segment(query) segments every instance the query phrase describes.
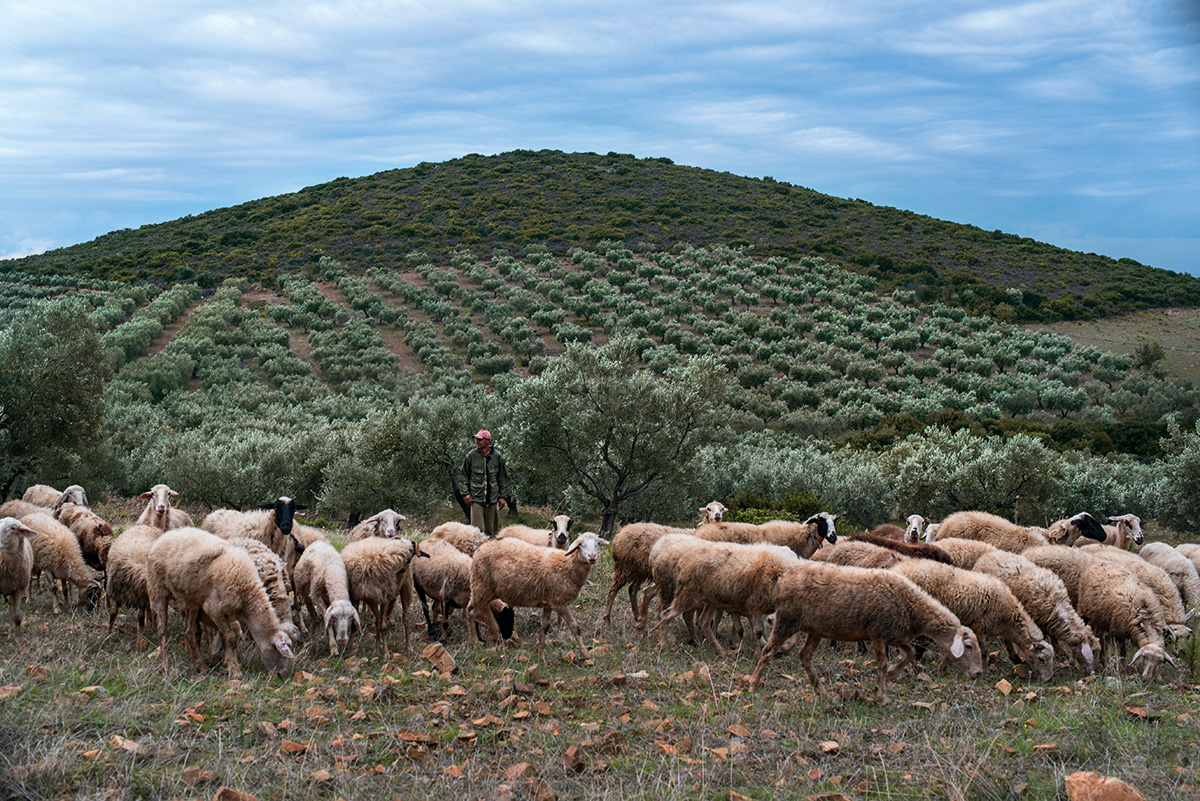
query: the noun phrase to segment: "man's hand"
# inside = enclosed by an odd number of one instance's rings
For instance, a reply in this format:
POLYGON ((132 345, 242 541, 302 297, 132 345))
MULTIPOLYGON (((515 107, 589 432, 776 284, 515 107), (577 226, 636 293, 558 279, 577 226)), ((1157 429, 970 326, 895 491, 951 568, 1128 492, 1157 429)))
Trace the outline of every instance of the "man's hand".
POLYGON ((502 509, 506 508, 506 501, 503 497, 498 500, 498 505, 500 509, 502 509))
POLYGON ((470 494, 466 494, 463 496, 465 501, 469 504, 472 502, 472 497, 470 494))

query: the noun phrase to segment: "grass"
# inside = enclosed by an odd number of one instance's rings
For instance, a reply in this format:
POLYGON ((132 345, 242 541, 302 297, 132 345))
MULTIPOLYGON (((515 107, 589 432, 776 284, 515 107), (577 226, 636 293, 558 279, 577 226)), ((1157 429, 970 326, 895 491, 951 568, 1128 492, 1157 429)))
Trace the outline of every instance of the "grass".
POLYGON ((1200 383, 1200 309, 1155 309, 1127 315, 1093 320, 1066 322, 1029 326, 1041 330, 1046 330, 1065 335, 1081 346, 1091 345, 1103 350, 1132 355, 1142 340, 1157 341, 1162 347, 1165 355, 1161 365, 1170 375, 1200 383))
POLYGON ((330 658, 321 644, 302 651, 290 679, 269 678, 250 647, 243 648, 244 681, 229 681, 219 666, 204 674, 194 673, 173 618, 168 670, 134 644, 133 622, 123 619, 110 637, 103 608, 51 615, 47 593, 40 591, 26 607, 26 650, 18 650, 7 634, 0 652, 0 745, 0 798, 210 798, 224 785, 263 799, 416 798, 454 799, 504 797, 506 785, 514 798, 651 799, 821 798, 834 799, 991 799, 1064 797, 1063 778, 1080 769, 1118 776, 1160 800, 1196 798, 1200 694, 1184 675, 1167 666, 1163 682, 1147 683, 1114 667, 1093 678, 1061 669, 1051 684, 1028 684, 1000 659, 979 682, 937 672, 928 656, 921 671, 889 684, 890 703, 876 702, 873 664, 852 645, 818 650, 817 667, 836 700, 817 698, 794 655, 772 664, 758 693, 746 689, 754 661, 748 652, 717 661, 710 650, 680 642, 661 654, 634 626, 622 593, 607 627, 600 620, 612 567, 605 555, 577 603, 593 658, 584 661, 560 624, 542 662, 536 652, 537 623, 527 610, 518 615, 518 647, 467 647, 460 617, 446 646, 459 665, 452 675, 440 676, 420 654, 426 640, 419 610, 412 610, 413 650, 377 653, 371 636, 358 640, 343 658, 330 658))

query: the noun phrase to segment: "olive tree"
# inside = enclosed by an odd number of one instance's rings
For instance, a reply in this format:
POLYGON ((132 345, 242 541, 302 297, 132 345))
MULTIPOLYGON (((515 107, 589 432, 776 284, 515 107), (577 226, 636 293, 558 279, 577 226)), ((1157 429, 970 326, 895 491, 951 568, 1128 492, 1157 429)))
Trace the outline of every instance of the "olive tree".
POLYGON ((689 473, 698 450, 717 434, 731 383, 726 370, 710 357, 686 357, 660 374, 640 368, 634 340, 620 337, 601 348, 572 345, 539 376, 512 392, 512 454, 521 471, 534 475, 564 499, 581 496, 600 506, 602 534, 610 533, 624 501, 652 487, 678 481, 689 473))

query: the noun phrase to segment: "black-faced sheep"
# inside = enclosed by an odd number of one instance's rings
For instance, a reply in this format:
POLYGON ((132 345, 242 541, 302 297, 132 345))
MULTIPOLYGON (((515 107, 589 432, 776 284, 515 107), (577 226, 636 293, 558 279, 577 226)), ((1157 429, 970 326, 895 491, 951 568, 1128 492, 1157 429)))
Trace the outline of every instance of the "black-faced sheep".
POLYGON ((416 544, 405 538, 387 539, 371 537, 347 545, 341 553, 347 574, 351 602, 360 609, 364 604, 374 616, 377 644, 380 651, 386 651, 397 598, 402 602, 401 622, 404 630, 405 649, 410 648, 410 626, 408 618, 412 597, 411 562, 417 555, 416 544))
POLYGON ((35 575, 44 572, 50 577, 52 605, 52 611, 59 614, 58 594, 61 589, 64 607, 71 608, 69 585, 77 587, 83 600, 93 596, 101 590, 101 585, 83 559, 78 540, 73 532, 58 521, 47 510, 21 518, 24 524, 40 534, 32 540, 34 557, 33 570, 35 575))
POLYGON ((259 504, 259 511, 245 512, 229 509, 218 509, 206 516, 200 527, 226 539, 245 537, 261 541, 283 559, 290 577, 298 560, 304 549, 304 545, 293 532, 296 512, 308 509, 307 505, 297 503, 287 496, 281 496, 274 501, 259 504))
POLYGON ((297 563, 294 576, 297 598, 303 601, 309 615, 309 630, 315 631, 319 621, 328 641, 330 656, 336 656, 347 646, 352 632, 361 629, 361 619, 350 598, 348 578, 342 557, 333 546, 318 540, 310 543, 297 563))
POLYGON ((751 690, 757 688, 769 662, 795 634, 808 634, 801 651, 801 660, 810 681, 820 694, 827 695, 812 665, 812 656, 822 639, 853 642, 871 641, 875 647, 880 701, 886 701, 886 679, 895 676, 916 659, 911 640, 924 634, 942 646, 972 680, 982 674, 982 651, 975 634, 946 607, 908 579, 892 571, 803 562, 778 579, 774 629, 750 679, 751 690), (894 666, 887 669, 886 648, 889 644, 901 648, 906 656, 894 666))
POLYGON ((398 526, 401 521, 407 520, 407 517, 389 508, 382 511, 362 521, 352 528, 348 535, 348 542, 355 542, 368 537, 377 537, 392 539, 398 537, 398 526))
POLYGON ((20 605, 28 590, 32 573, 34 558, 33 550, 29 540, 38 536, 38 532, 14 517, 5 517, 0 520, 0 596, 8 599, 11 628, 14 640, 20 642, 22 618, 20 605))
MULTIPOLYGON (((471 598, 468 610, 468 619, 477 619, 487 625, 493 640, 500 641, 500 630, 490 610, 491 601, 499 599, 512 608, 537 607, 542 609, 541 626, 538 649, 540 658, 544 658, 546 633, 550 623, 550 612, 557 612, 575 636, 584 658, 589 658, 579 626, 570 609, 599 555, 599 548, 609 543, 592 532, 584 532, 564 551, 536 546, 514 539, 493 541, 481 545, 473 557, 471 568, 471 598)), ((474 636, 474 626, 468 626, 469 632, 474 636)))
POLYGON ((511 525, 499 530, 496 539, 516 538, 531 544, 565 550, 569 543, 569 530, 574 520, 568 515, 557 515, 552 518, 553 527, 549 529, 535 529, 522 525, 511 525))
POLYGON ((808 559, 824 541, 834 543, 838 540, 834 524, 838 516, 822 512, 813 515, 802 523, 790 521, 774 520, 758 525, 747 523, 724 522, 706 523, 697 528, 694 534, 701 539, 745 544, 766 543, 790 547, 800 558, 808 559))
POLYGON ((148 501, 147 506, 137 520, 137 525, 152 525, 164 531, 193 526, 193 522, 190 516, 184 511, 171 506, 172 499, 179 496, 179 492, 172 489, 167 484, 157 484, 147 491, 140 494, 138 498, 148 501))
POLYGON ((241 629, 249 631, 268 670, 282 676, 290 675, 294 658, 288 635, 283 632, 251 558, 247 552, 206 531, 191 527, 166 531, 150 548, 147 563, 147 586, 151 607, 157 618, 160 638, 159 655, 165 668, 168 659, 167 636, 167 615, 170 602, 174 600, 183 614, 185 643, 198 669, 205 668, 198 641, 199 617, 202 611, 214 625, 223 644, 224 663, 231 679, 242 677, 235 650, 241 629))
POLYGON ((150 548, 163 533, 157 526, 135 525, 128 528, 116 537, 109 552, 108 568, 106 572, 106 594, 109 613, 108 632, 112 632, 121 607, 131 607, 137 610, 137 643, 142 642, 146 625, 153 629, 157 626, 150 605, 147 586, 147 565, 150 548))

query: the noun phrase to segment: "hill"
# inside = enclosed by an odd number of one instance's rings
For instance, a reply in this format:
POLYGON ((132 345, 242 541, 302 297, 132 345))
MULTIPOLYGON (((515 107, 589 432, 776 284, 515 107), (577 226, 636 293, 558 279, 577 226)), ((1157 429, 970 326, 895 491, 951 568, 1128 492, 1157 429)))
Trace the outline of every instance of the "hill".
POLYGON ((0 265, 0 273, 81 274, 104 280, 193 280, 210 287, 229 275, 271 282, 278 273, 307 267, 323 255, 364 268, 394 266, 408 254, 420 250, 442 263, 459 247, 521 255, 526 245, 544 246, 559 256, 575 247, 596 249, 606 240, 623 242, 629 248, 740 247, 755 258, 820 256, 877 279, 882 290, 910 289, 920 301, 938 300, 1005 319, 1030 322, 1086 318, 1168 305, 1200 306, 1200 279, 1150 267, 1131 261, 1069 251, 1010 234, 952 223, 859 200, 841 199, 769 178, 755 179, 619 154, 515 151, 494 156, 472 155, 440 164, 425 163, 354 179, 342 178, 296 192, 133 230, 114 231, 93 241, 0 265), (1021 302, 1014 304, 1011 289, 1022 290, 1021 302))

